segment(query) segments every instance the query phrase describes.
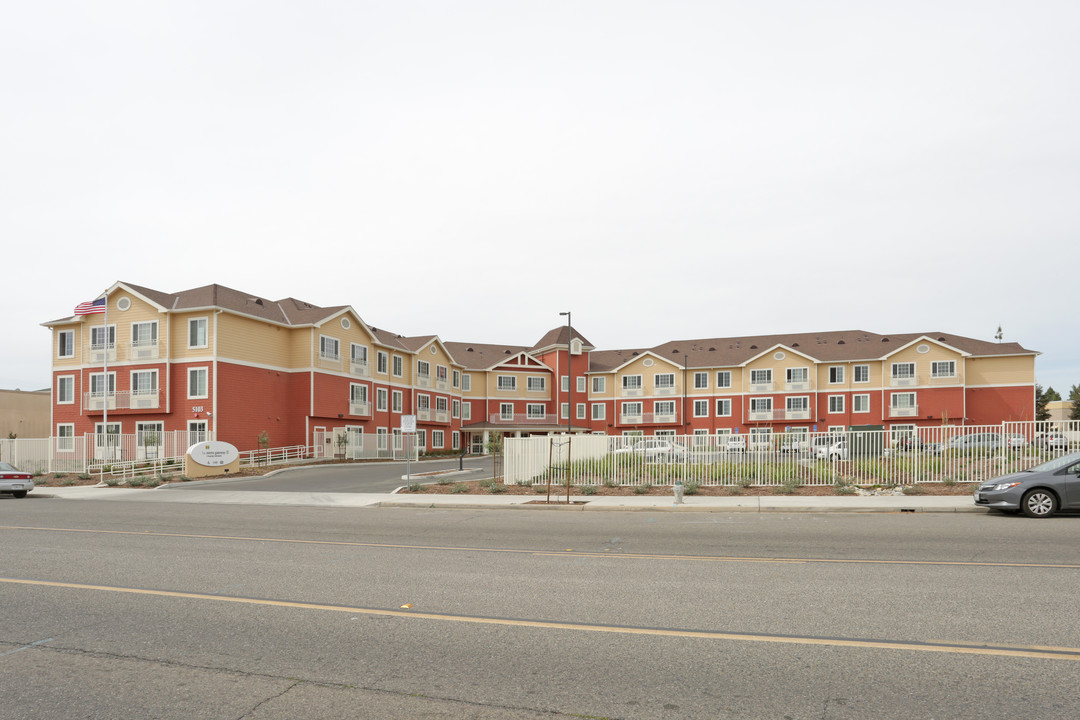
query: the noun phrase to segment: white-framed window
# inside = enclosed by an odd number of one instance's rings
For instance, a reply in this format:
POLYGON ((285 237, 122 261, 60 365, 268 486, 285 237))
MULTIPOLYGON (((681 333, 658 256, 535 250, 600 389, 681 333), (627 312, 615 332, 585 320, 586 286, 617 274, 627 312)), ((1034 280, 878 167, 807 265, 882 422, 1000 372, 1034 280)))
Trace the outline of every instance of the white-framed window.
POLYGON ((903 362, 901 363, 892 363, 891 368, 891 377, 895 379, 904 379, 906 380, 915 378, 915 362, 903 362))
POLYGON ((846 427, 843 425, 835 425, 831 426, 828 426, 827 430, 830 435, 834 435, 839 436, 843 435, 846 431, 846 427))
POLYGON ((327 336, 320 335, 320 358, 328 360, 336 361, 340 359, 340 344, 339 339, 327 336))
POLYGON ((368 401, 368 386, 365 384, 360 384, 350 383, 350 403, 355 404, 361 403, 366 404, 368 401))
POLYGON ((62 376, 57 376, 56 399, 57 404, 74 404, 74 375, 64 375, 62 376))
POLYGON ((576 378, 576 392, 583 394, 586 392, 586 379, 583 375, 576 378))
POLYGON ((116 388, 116 372, 109 372, 107 380, 104 373, 92 373, 90 376, 90 392, 93 397, 98 398, 109 396, 115 396, 116 388), (106 382, 108 387, 106 388, 106 382))
POLYGON ((461 437, 459 431, 452 431, 452 450, 459 450, 461 447, 461 437))
POLYGON ((528 392, 544 392, 546 389, 546 378, 541 376, 529 376, 527 379, 527 386, 526 388, 528 392))
POLYGON ((430 363, 423 360, 417 360, 417 377, 421 379, 430 379, 430 363))
POLYGON ((204 348, 208 347, 208 319, 205 317, 189 318, 188 323, 188 348, 204 348))
POLYGON ((587 403, 576 403, 576 419, 583 420, 587 419, 587 403))
POLYGON ((890 397, 890 407, 898 409, 909 409, 916 408, 916 393, 912 392, 903 393, 901 392, 893 392, 890 397))
POLYGON ((830 395, 828 398, 828 413, 833 414, 845 413, 845 395, 830 395))
POLYGON ((716 388, 730 388, 732 381, 732 375, 731 371, 718 371, 716 374, 716 388))
POLYGON ((448 406, 448 399, 444 396, 435 396, 435 408, 437 413, 446 413, 448 406))
POLYGON ((643 403, 639 401, 640 402, 625 402, 621 404, 621 415, 628 417, 641 417, 643 414, 643 403))
POLYGON ((432 430, 432 449, 442 449, 444 446, 444 439, 445 435, 443 430, 432 430))
POLYGON ((188 439, 187 442, 194 444, 204 442, 208 439, 208 423, 204 420, 189 420, 187 424, 188 439))
POLYGON ((693 376, 694 384, 694 389, 708 389, 708 385, 709 373, 696 371, 693 376))
POLYGON ((606 378, 597 376, 592 378, 592 394, 602 394, 606 392, 606 378))
POLYGON ((526 405, 526 411, 527 419, 534 420, 540 420, 546 418, 546 406, 543 404, 537 404, 531 403, 526 405))
POLYGON ((853 367, 853 381, 856 383, 866 383, 870 382, 870 366, 867 364, 860 364, 853 367))
POLYGON ((622 378, 622 386, 623 390, 640 390, 642 387, 642 375, 624 375, 622 378))
POLYGON ((693 409, 694 417, 709 417, 709 401, 705 399, 701 400, 694 400, 693 405, 693 409))
POLYGON ((675 387, 675 377, 674 373, 659 373, 654 375, 654 389, 669 389, 675 387))
POLYGON ((514 417, 514 405, 511 403, 500 403, 500 419, 504 421, 513 421, 514 417))
POLYGON ((403 412, 403 392, 395 390, 391 394, 391 411, 397 413, 403 412))
POLYGON ((654 401, 654 413, 657 415, 675 415, 675 401, 654 401))
POLYGON ((452 412, 452 418, 460 418, 461 412, 461 401, 457 399, 453 399, 451 404, 452 412))
POLYGON ((785 404, 787 412, 792 413, 796 413, 807 412, 809 409, 809 396, 790 396, 785 399, 785 404))
POLYGON ((453 370, 452 375, 452 388, 459 388, 461 383, 461 372, 458 370, 453 370))
POLYGON ((427 431, 424 429, 418 429, 415 434, 415 438, 417 450, 421 452, 425 451, 427 447, 427 431))
POLYGON ((786 382, 790 384, 804 383, 808 382, 808 367, 786 368, 786 382))
POLYGON ((461 418, 463 422, 471 420, 471 413, 472 403, 467 401, 463 401, 461 408, 461 418))
POLYGON ((95 326, 90 328, 91 334, 91 348, 95 350, 115 349, 116 329, 115 325, 103 326, 95 326))
POLYGON ((750 371, 750 381, 752 385, 757 385, 772 384, 772 369, 759 369, 750 371))
POLYGON ((208 368, 204 367, 188 368, 188 390, 187 395, 189 399, 203 399, 208 398, 208 368))
POLYGON ((137 347, 149 347, 156 346, 158 342, 158 321, 146 321, 140 322, 132 323, 131 330, 132 346, 137 347))
POLYGON ((931 373, 932 377, 937 378, 956 377, 956 362, 951 360, 947 361, 934 361, 931 365, 931 373))
POLYGON ((404 359, 402 356, 394 355, 392 359, 393 376, 402 378, 404 369, 404 359))
POLYGON ((446 383, 448 378, 448 373, 449 371, 447 367, 443 365, 436 365, 436 381, 442 383, 446 383))
POLYGON ((857 413, 866 413, 870 412, 870 394, 853 394, 852 412, 857 413))
POLYGON ((461 387, 463 392, 471 392, 471 374, 463 373, 461 379, 461 387))
POLYGON ((499 375, 497 378, 497 384, 496 386, 498 391, 516 391, 516 376, 509 375, 499 375))
POLYGON ((845 381, 845 366, 829 366, 829 384, 843 384, 845 381))
POLYGON ((376 388, 376 411, 386 411, 388 407, 388 390, 385 388, 376 388))
POLYGON ((560 418, 565 420, 569 418, 569 404, 565 402, 560 404, 560 418))
POLYGON ((146 396, 151 395, 156 396, 158 393, 158 371, 156 370, 144 370, 132 371, 130 376, 131 390, 132 395, 146 396))
POLYGON ((360 345, 355 343, 350 343, 350 359, 352 364, 365 367, 368 365, 368 347, 364 345, 360 345))
POLYGON ((561 392, 565 393, 569 391, 569 376, 563 374, 560 378, 560 386, 561 392))
POLYGON ((750 398, 750 413, 767 413, 772 411, 773 407, 773 402, 772 398, 766 397, 758 397, 754 398, 750 398))
POLYGON ((655 437, 674 437, 677 432, 673 429, 657 429, 654 434, 655 437))
POLYGON ((73 358, 75 353, 74 344, 74 330, 63 330, 57 332, 57 358, 73 358))
POLYGON ((731 399, 716 399, 716 417, 730 417, 732 414, 732 403, 731 399))
POLYGON ((70 452, 74 451, 74 424, 63 423, 65 424, 57 424, 56 429, 56 450, 62 452, 70 452))
POLYGON ((592 420, 606 420, 606 403, 592 403, 592 420))
POLYGON ((389 358, 388 353, 381 351, 377 351, 377 373, 386 375, 388 371, 388 360, 389 358))

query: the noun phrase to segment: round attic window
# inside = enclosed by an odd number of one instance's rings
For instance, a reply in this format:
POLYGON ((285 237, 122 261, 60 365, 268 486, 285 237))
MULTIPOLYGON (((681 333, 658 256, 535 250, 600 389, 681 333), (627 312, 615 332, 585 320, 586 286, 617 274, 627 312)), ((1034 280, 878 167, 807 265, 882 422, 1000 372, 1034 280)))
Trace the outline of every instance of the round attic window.
POLYGON ((652 367, 654 363, 653 359, 649 358, 647 358, 643 361, 643 365, 646 367, 652 367))
POLYGON ((121 311, 125 311, 129 309, 131 305, 130 298, 126 297, 122 297, 117 300, 117 308, 121 311))
POLYGON ((351 324, 350 320, 346 317, 342 317, 340 321, 341 327, 346 330, 350 328, 351 324))
POLYGON ((928 352, 929 352, 930 348, 927 344, 921 344, 916 348, 919 353, 923 353, 924 354, 928 352))
POLYGON ((430 353, 433 355, 437 353, 437 349, 436 346, 432 345, 430 348, 430 353))
POLYGON ((785 359, 786 355, 783 351, 779 351, 774 354, 774 359, 779 361, 785 359))

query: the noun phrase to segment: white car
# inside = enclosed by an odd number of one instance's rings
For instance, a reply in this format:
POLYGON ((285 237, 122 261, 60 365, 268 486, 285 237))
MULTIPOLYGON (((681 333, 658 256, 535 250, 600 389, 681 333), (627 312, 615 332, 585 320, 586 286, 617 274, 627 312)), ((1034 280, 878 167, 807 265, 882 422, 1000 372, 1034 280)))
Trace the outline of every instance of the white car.
POLYGON ((815 442, 814 456, 816 459, 837 460, 846 460, 848 455, 846 441, 831 439, 830 441, 819 443, 815 442))
POLYGON ((644 456, 647 462, 681 462, 686 458, 687 452, 683 446, 663 438, 651 438, 637 441, 633 445, 615 450, 612 454, 618 456, 632 455, 637 456, 644 456))

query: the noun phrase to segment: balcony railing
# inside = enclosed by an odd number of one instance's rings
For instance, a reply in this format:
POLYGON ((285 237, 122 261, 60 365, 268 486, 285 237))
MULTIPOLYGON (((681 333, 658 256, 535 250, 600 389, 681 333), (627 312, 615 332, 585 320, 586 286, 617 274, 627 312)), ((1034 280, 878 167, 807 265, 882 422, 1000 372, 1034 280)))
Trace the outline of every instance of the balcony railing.
POLYGON ((668 424, 678 422, 678 413, 653 413, 647 412, 636 414, 619 414, 619 424, 624 425, 653 424, 668 424))
POLYGON ((342 360, 340 355, 333 355, 321 353, 317 357, 316 366, 322 368, 332 370, 341 370, 342 366, 342 360))
POLYGON ((553 424, 557 421, 554 415, 538 415, 522 413, 495 413, 489 415, 488 421, 491 423, 512 424, 553 424))
POLYGON ((88 351, 89 361, 92 363, 102 363, 106 361, 116 361, 117 355, 115 344, 111 343, 107 345, 103 343, 90 344, 88 351))
POLYGON ((889 411, 889 416, 894 418, 901 417, 916 417, 918 414, 918 407, 914 406, 896 407, 890 406, 889 411))
POLYGON ((892 376, 890 379, 890 385, 893 387, 899 387, 914 386, 920 384, 920 375, 914 375, 892 376))
POLYGON ((369 416, 371 413, 371 406, 370 402, 358 401, 360 402, 351 401, 349 405, 350 410, 349 411, 351 416, 369 416))
POLYGON ((774 385, 772 381, 765 383, 750 383, 749 388, 749 392, 758 393, 770 393, 774 391, 774 385))
POLYGON ((351 359, 349 370, 352 375, 362 376, 366 377, 370 375, 370 368, 368 362, 364 360, 351 359))
POLYGON ((84 393, 84 409, 91 412, 95 411, 135 409, 156 409, 160 407, 160 400, 158 390, 146 392, 119 391, 107 395, 101 392, 90 392, 84 393))
POLYGON ((132 342, 130 349, 130 358, 133 360, 153 360, 159 358, 159 347, 157 342, 150 343, 146 342, 132 342))
POLYGON ((416 410, 417 420, 422 421, 431 421, 432 412, 430 408, 421 408, 416 410))
POLYGON ((429 388, 432 387, 432 379, 430 375, 422 375, 418 374, 415 379, 415 384, 419 387, 429 388))
POLYGON ((643 389, 639 387, 635 387, 629 388, 623 387, 621 395, 624 397, 639 397, 643 395, 643 389))
POLYGON ((775 416, 774 410, 769 409, 767 410, 750 410, 748 413, 748 421, 770 421, 777 419, 775 416))
POLYGON ((677 390, 674 386, 665 386, 661 387, 656 387, 654 391, 655 395, 659 396, 663 396, 672 395, 676 394, 677 390))

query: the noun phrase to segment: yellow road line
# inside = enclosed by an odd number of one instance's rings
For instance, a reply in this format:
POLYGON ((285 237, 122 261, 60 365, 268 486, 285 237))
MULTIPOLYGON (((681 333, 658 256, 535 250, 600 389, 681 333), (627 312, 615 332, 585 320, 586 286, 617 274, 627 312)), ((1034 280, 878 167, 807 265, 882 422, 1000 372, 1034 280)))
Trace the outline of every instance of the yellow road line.
POLYGON ((253 605, 439 621, 525 628, 680 638, 758 642, 768 643, 913 651, 988 656, 1080 661, 1080 648, 1051 648, 979 645, 961 642, 946 642, 865 640, 781 635, 635 627, 457 615, 356 607, 171 591, 9 578, 0 578, 1 583, 79 590, 96 591, 253 605))
POLYGON ((858 564, 1019 568, 1080 569, 1080 564, 1021 563, 930 560, 913 560, 809 558, 781 558, 726 556, 706 556, 659 554, 561 551, 457 546, 439 546, 277 538, 173 533, 69 528, 50 528, 27 526, 0 526, 0 530, 13 530, 160 537, 314 545, 416 550, 496 553, 585 558, 603 558, 747 563, 817 564, 858 564))

